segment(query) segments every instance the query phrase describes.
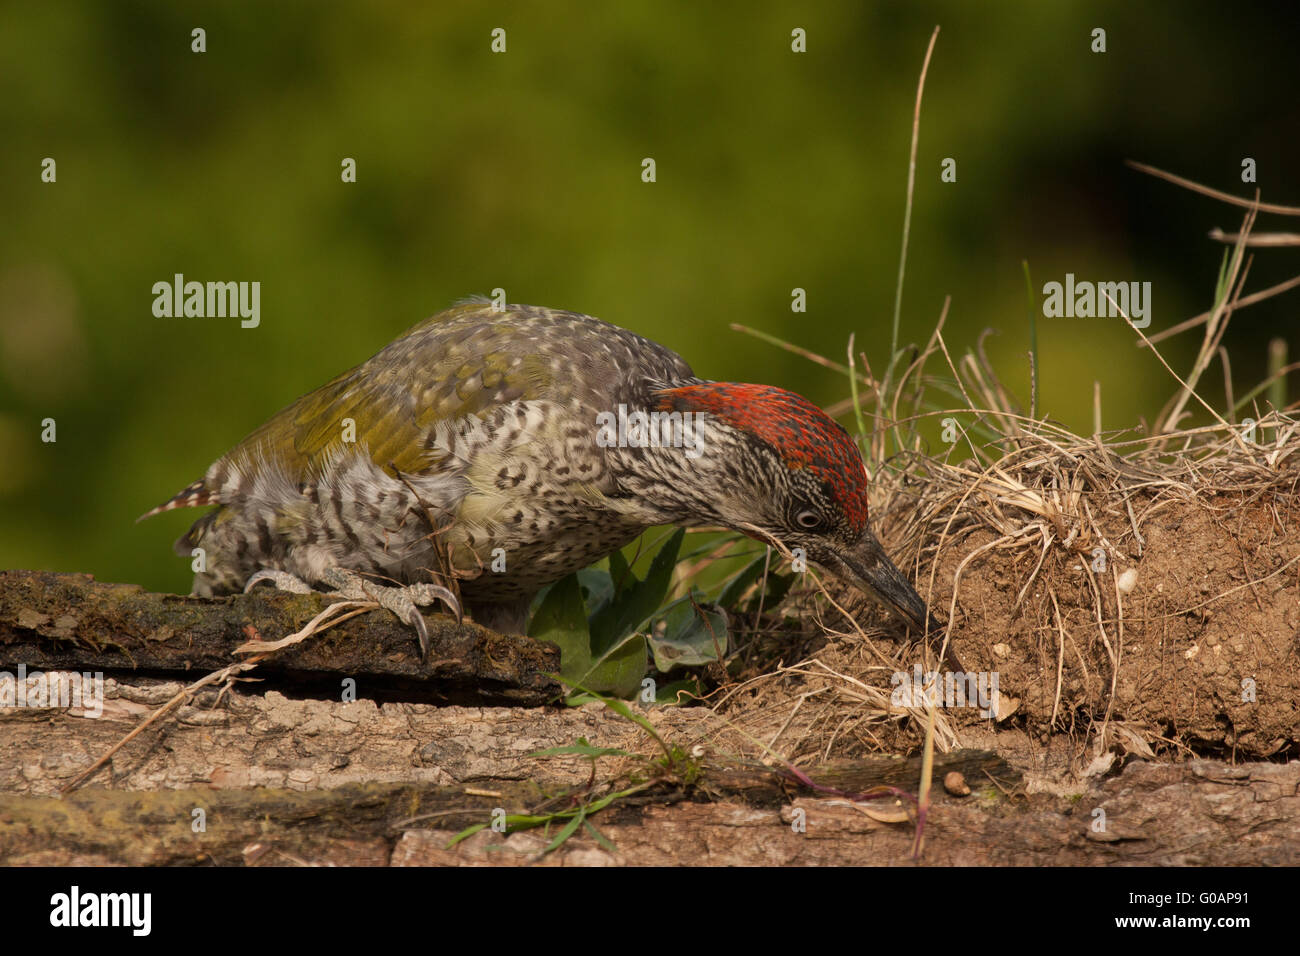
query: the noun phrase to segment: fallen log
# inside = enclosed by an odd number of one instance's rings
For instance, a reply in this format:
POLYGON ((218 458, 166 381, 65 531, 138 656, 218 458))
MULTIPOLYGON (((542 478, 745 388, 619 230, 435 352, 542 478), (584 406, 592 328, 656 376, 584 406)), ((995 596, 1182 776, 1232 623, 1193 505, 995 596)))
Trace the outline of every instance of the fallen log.
MULTIPOLYGON (((295 595, 267 588, 218 599, 150 593, 139 586, 96 582, 88 575, 13 570, 0 572, 0 665, 10 669, 84 671, 191 679, 234 662, 233 649, 251 639, 274 640, 300 630, 331 601, 322 594, 295 595)), ((548 674, 560 671, 558 647, 522 636, 501 635, 468 621, 459 624, 446 614, 426 614, 432 650, 427 661, 421 661, 414 631, 387 612, 375 610, 341 623, 307 641, 277 653, 258 666, 256 675, 279 685, 337 697, 342 679, 365 680, 367 697, 462 704, 536 706, 557 700, 563 690, 548 674)))

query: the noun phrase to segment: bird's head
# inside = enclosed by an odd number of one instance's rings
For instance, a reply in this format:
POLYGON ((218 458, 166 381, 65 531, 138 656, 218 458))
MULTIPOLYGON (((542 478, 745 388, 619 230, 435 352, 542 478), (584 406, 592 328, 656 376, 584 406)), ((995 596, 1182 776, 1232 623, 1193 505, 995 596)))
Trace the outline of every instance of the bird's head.
POLYGON ((697 416, 698 454, 691 471, 699 478, 678 491, 690 499, 688 508, 705 523, 715 522, 761 539, 774 538, 789 549, 801 549, 808 559, 828 569, 903 617, 923 634, 933 622, 921 597, 888 557, 868 525, 867 474, 859 451, 844 428, 804 397, 772 386, 728 383, 703 383, 658 391, 658 411, 692 413, 697 416))

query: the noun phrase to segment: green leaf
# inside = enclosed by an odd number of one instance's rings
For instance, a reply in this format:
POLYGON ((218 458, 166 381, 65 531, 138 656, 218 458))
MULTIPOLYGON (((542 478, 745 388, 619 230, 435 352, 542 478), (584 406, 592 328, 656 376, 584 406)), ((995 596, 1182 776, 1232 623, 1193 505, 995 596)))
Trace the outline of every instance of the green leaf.
MULTIPOLYGON (((769 582, 763 604, 764 608, 771 610, 778 606, 790 589, 796 578, 796 573, 776 574, 769 575, 769 582)), ((750 602, 752 607, 757 608, 758 602, 756 599, 750 602)))
POLYGON ((574 681, 564 681, 579 691, 565 700, 568 707, 579 707, 593 701, 600 701, 610 710, 641 727, 667 753, 668 747, 653 725, 643 716, 632 711, 626 702, 605 697, 574 681))
POLYGON ((591 668, 591 642, 585 605, 577 577, 570 574, 551 586, 545 598, 533 616, 528 629, 529 636, 554 642, 561 650, 562 674, 584 673, 591 668))
POLYGON ((643 636, 633 633, 597 652, 589 632, 586 608, 577 576, 570 575, 553 585, 529 626, 530 637, 556 642, 561 652, 561 676, 596 691, 626 697, 638 690, 647 665, 646 647, 643 636))
POLYGON ((579 807, 578 812, 574 814, 550 844, 544 849, 542 853, 550 853, 569 839, 586 818, 586 807, 579 807))
POLYGON ((629 698, 637 692, 647 669, 647 653, 645 637, 633 632, 599 655, 590 658, 588 666, 584 669, 570 670, 562 664, 561 675, 572 679, 593 690, 607 693, 622 698, 629 698))
POLYGON ((616 854, 617 850, 613 843, 607 838, 593 825, 589 819, 584 819, 583 822, 584 827, 597 843, 608 852, 616 854))
POLYGON ((700 681, 693 676, 688 679, 673 681, 656 688, 655 703, 661 706, 682 706, 690 703, 692 699, 703 697, 704 691, 700 681))
POLYGON ((769 566, 768 555, 764 553, 731 578, 723 588, 718 598, 717 603, 726 609, 732 609, 751 584, 761 575, 765 568, 769 566))
POLYGON ((579 584, 582 588, 589 617, 614 598, 614 584, 610 573, 602 569, 596 568, 590 568, 576 572, 579 584))
POLYGON ((591 745, 585 738, 579 738, 575 744, 550 748, 531 753, 530 756, 577 755, 594 758, 604 756, 614 756, 631 757, 636 755, 621 749, 615 748, 602 748, 591 745))
POLYGON ((469 826, 459 833, 446 845, 445 849, 450 849, 462 841, 478 832, 487 828, 487 824, 480 823, 469 826))
POLYGON ((609 569, 608 573, 611 580, 611 595, 615 599, 629 587, 635 578, 626 559, 621 550, 616 550, 609 555, 608 560, 609 569))
POLYGON ((650 635, 649 641, 656 665, 660 671, 667 672, 678 666, 693 666, 720 661, 720 654, 725 656, 728 645, 728 629, 726 612, 716 605, 706 604, 698 605, 692 601, 683 601, 670 610, 665 619, 665 629, 661 635, 650 635))
MULTIPOLYGON (((629 570, 626 586, 619 589, 614 600, 591 617, 590 628, 592 654, 602 654, 606 648, 618 646, 626 636, 640 629, 657 611, 669 589, 678 554, 684 535, 684 529, 677 529, 655 556, 644 580, 639 580, 629 570)), ((614 558, 611 554, 611 568, 613 574, 614 558)))

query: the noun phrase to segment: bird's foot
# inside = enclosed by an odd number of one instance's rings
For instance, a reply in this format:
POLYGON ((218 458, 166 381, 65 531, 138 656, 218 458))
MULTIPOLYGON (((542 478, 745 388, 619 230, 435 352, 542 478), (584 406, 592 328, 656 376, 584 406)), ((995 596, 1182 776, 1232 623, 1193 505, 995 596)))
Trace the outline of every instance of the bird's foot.
MULTIPOLYGON (((427 625, 417 606, 427 606, 440 601, 457 617, 458 624, 462 619, 462 609, 455 596, 447 588, 430 583, 419 583, 406 586, 385 586, 372 581, 353 571, 335 567, 326 569, 319 580, 331 589, 331 595, 354 601, 373 601, 389 611, 416 630, 423 660, 428 658, 430 643, 427 625)), ((299 578, 287 572, 272 570, 261 570, 250 576, 245 586, 245 592, 250 591, 259 582, 269 579, 278 589, 294 593, 310 593, 313 589, 299 578)))
POLYGON ((349 600, 367 600, 374 601, 414 628, 418 635, 422 658, 428 660, 430 641, 426 623, 417 606, 427 606, 437 602, 443 603, 461 622, 462 612, 460 604, 448 588, 426 582, 403 586, 385 586, 370 580, 355 572, 339 568, 329 568, 320 579, 337 594, 349 600))

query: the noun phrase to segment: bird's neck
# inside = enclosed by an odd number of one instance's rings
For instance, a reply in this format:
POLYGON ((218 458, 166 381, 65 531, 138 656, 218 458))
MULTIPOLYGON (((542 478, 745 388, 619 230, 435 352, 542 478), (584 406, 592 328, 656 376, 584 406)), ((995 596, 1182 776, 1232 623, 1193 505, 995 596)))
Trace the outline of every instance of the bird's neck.
POLYGON ((626 507, 642 515, 648 524, 731 524, 730 502, 743 477, 732 430, 704 413, 652 411, 622 407, 601 420, 605 425, 597 441, 606 449, 626 507))

